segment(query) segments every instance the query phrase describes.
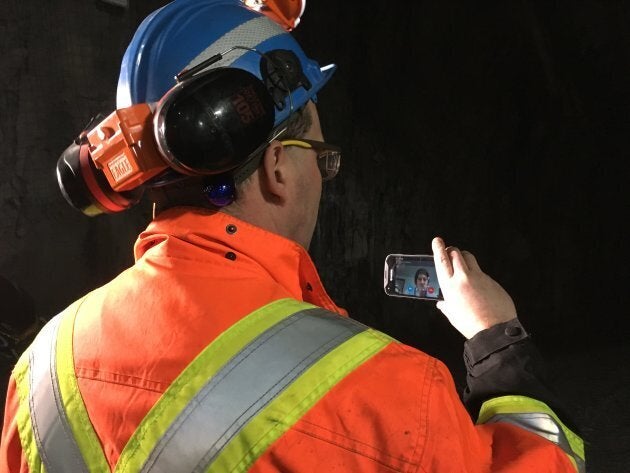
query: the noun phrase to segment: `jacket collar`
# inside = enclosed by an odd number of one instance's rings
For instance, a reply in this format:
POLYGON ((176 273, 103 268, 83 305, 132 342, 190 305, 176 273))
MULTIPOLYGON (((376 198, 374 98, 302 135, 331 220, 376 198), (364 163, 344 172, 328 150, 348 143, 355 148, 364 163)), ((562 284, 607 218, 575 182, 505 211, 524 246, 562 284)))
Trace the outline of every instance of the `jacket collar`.
POLYGON ((232 258, 238 264, 246 265, 249 269, 263 271, 287 290, 294 298, 308 302, 343 315, 347 315, 346 311, 335 304, 325 290, 313 262, 305 249, 295 242, 224 213, 195 207, 179 207, 166 210, 159 214, 139 236, 134 248, 136 262, 149 253, 158 256, 177 257, 179 252, 186 248, 186 257, 190 259, 191 245, 195 259, 199 264, 216 262, 216 258, 232 258))

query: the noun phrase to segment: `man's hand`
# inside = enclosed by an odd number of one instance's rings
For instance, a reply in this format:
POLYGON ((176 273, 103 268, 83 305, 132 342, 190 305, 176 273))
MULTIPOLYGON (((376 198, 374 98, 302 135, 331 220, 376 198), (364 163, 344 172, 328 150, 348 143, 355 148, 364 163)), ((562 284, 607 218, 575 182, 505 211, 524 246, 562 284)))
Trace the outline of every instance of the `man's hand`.
POLYGON ((500 285, 481 270, 474 255, 466 251, 461 251, 454 247, 445 247, 444 241, 437 236, 432 242, 436 271, 444 300, 437 303, 437 307, 444 313, 454 327, 468 339, 472 338, 475 334, 496 324, 508 321, 516 317, 516 310, 511 297, 500 285))

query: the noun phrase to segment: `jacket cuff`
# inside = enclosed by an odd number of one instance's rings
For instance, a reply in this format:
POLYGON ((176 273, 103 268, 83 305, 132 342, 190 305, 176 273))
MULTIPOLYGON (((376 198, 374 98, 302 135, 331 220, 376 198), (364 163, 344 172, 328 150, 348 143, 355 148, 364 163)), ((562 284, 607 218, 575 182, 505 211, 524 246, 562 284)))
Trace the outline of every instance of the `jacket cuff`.
POLYGON ((529 335, 525 330, 517 317, 512 320, 495 325, 478 333, 464 343, 464 359, 468 372, 474 366, 491 355, 505 348, 529 337, 529 335))

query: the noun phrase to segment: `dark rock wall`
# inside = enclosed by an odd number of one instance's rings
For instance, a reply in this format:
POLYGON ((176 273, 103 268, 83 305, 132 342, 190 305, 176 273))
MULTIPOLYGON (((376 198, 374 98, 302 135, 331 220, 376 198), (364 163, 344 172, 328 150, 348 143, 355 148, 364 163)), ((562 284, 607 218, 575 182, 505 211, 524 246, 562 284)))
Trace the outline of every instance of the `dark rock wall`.
MULTIPOLYGON (((626 221, 628 217, 627 164, 630 148, 630 33, 630 6, 627 2, 465 1, 364 2, 309 0, 303 21, 294 33, 307 52, 322 63, 335 62, 340 68, 318 99, 326 139, 344 147, 341 175, 325 186, 312 252, 330 294, 355 317, 446 361, 461 386, 461 338, 431 304, 385 297, 382 290, 383 260, 388 253, 430 253, 430 239, 436 235, 475 254, 482 267, 512 294, 522 320, 538 340, 564 395, 572 402, 588 440, 592 472, 621 472, 628 459, 629 416, 628 313, 626 221)), ((132 242, 151 217, 147 202, 124 214, 88 219, 69 207, 59 192, 54 172, 57 157, 94 113, 113 110, 118 69, 126 45, 142 17, 165 2, 133 0, 125 11, 96 2, 2 0, 0 12, 0 273, 31 294, 39 315, 47 318, 132 263, 132 242)))

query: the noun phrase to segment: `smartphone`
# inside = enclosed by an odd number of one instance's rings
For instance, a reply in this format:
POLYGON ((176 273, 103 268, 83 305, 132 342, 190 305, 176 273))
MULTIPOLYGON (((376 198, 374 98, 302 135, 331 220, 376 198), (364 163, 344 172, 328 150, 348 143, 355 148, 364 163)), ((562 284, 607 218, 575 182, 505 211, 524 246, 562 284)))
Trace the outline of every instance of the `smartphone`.
POLYGON ((434 260, 432 255, 423 255, 391 254, 386 257, 384 267, 384 290, 387 295, 397 297, 405 297, 414 299, 435 301, 443 299, 436 272, 434 260))

